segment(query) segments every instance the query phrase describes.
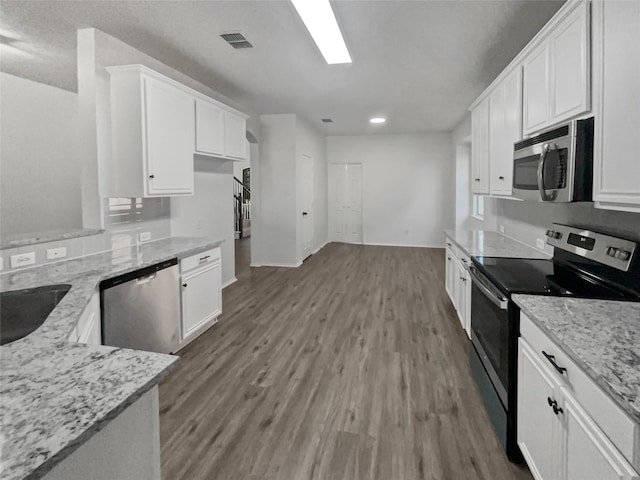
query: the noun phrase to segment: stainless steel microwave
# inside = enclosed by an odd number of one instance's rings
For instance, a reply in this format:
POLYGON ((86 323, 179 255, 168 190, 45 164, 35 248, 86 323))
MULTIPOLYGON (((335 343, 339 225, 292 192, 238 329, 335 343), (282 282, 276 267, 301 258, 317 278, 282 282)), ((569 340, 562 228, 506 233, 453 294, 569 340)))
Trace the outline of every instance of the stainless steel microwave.
POLYGON ((520 141, 514 144, 513 186, 513 196, 525 200, 534 200, 546 202, 575 202, 592 200, 593 166, 593 117, 587 119, 577 120, 541 133, 535 136, 520 141))

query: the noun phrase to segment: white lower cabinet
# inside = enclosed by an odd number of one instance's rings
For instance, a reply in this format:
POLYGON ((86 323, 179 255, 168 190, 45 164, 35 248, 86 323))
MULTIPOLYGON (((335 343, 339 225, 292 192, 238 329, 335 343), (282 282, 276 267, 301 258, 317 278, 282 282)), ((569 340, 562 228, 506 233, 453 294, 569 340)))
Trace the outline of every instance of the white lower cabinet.
POLYGON ((609 400, 609 404, 591 412, 591 406, 602 397, 599 387, 557 350, 551 354, 553 347, 550 340, 522 313, 518 355, 518 393, 517 436, 518 444, 533 475, 536 480, 636 480, 640 478, 628 459, 621 453, 635 450, 633 445, 615 443, 612 439, 625 430, 629 420, 624 413, 609 400), (609 418, 601 424, 597 423, 594 417, 602 418, 602 414, 609 418), (614 430, 608 427, 615 422, 624 428, 614 430), (552 362, 559 366, 557 370, 552 362))
POLYGON ((471 295, 471 281, 467 266, 470 260, 463 252, 457 250, 450 240, 447 240, 446 245, 445 288, 457 312, 461 325, 470 338, 471 295))
POLYGON ((187 343, 215 323, 222 310, 222 294, 220 248, 187 258, 181 261, 182 341, 183 345, 187 343))
POLYGON ((93 294, 89 303, 82 313, 76 326, 69 337, 69 341, 95 345, 102 345, 102 329, 99 296, 97 292, 93 294))

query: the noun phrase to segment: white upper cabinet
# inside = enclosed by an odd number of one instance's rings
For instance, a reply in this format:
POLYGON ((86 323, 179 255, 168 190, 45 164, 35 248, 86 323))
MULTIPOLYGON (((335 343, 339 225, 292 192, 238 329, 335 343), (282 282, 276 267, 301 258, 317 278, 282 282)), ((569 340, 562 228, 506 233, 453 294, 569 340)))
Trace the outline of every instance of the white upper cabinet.
POLYGON ((640 2, 636 1, 593 2, 593 90, 595 122, 594 145, 594 199, 597 207, 640 212, 640 2))
POLYGON ((107 68, 110 74, 112 151, 108 164, 103 166, 106 171, 103 196, 112 197, 144 197, 186 195, 193 194, 194 170, 193 162, 194 142, 194 98, 178 84, 140 65, 107 68))
POLYGON ((472 159, 472 171, 471 186, 473 194, 489 194, 489 169, 490 141, 489 137, 490 119, 489 98, 487 97, 472 109, 472 151, 471 155, 472 159))
POLYGON ((527 54, 523 62, 523 133, 526 135, 577 116, 590 110, 590 61, 589 2, 581 0, 568 2, 541 31, 533 42, 531 52, 527 54))
POLYGON ((542 45, 527 58, 523 65, 523 129, 525 133, 529 133, 538 129, 542 128, 548 124, 549 118, 549 49, 547 45, 542 45))
POLYGON ((512 195, 513 153, 514 143, 521 139, 521 121, 522 83, 521 68, 516 68, 499 83, 489 96, 490 110, 489 142, 490 146, 490 191, 491 195, 508 196, 512 195))
POLYGON ((224 135, 225 141, 225 156, 236 159, 245 159, 246 157, 245 141, 246 137, 246 121, 244 117, 229 111, 224 111, 224 117, 225 131, 224 135))
POLYGON ((202 154, 218 156, 223 156, 225 148, 224 110, 216 105, 198 98, 195 102, 196 114, 196 152, 202 154))

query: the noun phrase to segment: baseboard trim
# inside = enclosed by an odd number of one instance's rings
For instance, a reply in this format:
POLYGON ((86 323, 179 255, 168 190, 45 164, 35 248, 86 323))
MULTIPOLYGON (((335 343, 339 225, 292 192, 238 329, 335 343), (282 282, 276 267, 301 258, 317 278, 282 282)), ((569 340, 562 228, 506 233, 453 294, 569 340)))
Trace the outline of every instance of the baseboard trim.
POLYGON ((236 282, 237 280, 237 278, 235 276, 234 278, 228 281, 224 284, 222 285, 222 289, 223 289, 232 284, 236 282))
POLYGON ((302 261, 301 261, 294 264, 286 263, 263 263, 259 265, 256 265, 252 264, 251 266, 269 267, 288 268, 296 268, 302 265, 302 261))
POLYGON ((367 242, 362 245, 375 246, 401 247, 418 248, 435 248, 442 249, 444 248, 444 244, 435 245, 413 244, 388 243, 387 243, 367 242))

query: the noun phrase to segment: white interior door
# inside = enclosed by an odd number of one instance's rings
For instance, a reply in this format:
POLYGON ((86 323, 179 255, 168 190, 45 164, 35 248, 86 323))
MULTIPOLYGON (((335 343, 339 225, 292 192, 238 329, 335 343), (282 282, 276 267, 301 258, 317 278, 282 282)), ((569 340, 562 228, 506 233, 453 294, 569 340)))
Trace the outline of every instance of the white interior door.
POLYGON ((313 224, 314 220, 313 211, 313 198, 314 194, 313 187, 313 158, 307 155, 302 155, 300 161, 300 178, 302 217, 302 242, 303 260, 313 253, 313 224))
POLYGON ((332 233, 331 238, 335 242, 362 243, 362 164, 331 164, 330 207, 332 233))

